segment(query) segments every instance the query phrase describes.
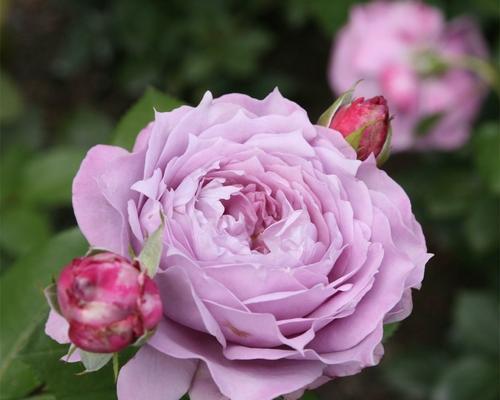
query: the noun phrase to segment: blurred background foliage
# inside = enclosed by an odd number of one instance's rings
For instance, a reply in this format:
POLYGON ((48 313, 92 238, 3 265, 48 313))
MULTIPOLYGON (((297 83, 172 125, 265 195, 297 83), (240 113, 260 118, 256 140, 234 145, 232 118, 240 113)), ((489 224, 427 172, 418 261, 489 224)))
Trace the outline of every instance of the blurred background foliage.
MULTIPOLYGON (((75 225, 70 203, 72 179, 87 149, 94 144, 111 142, 113 133, 120 135, 115 143, 130 145, 129 132, 138 132, 137 122, 152 118, 151 106, 174 106, 161 92, 195 105, 208 88, 216 95, 236 91, 263 98, 275 86, 308 110, 313 121, 334 99, 325 79, 332 36, 345 23, 352 0, 256 0, 245 2, 234 0, 106 0, 20 0, 0 2, 0 131, 1 137, 0 160, 0 399, 114 399, 114 385, 110 370, 78 377, 79 365, 66 366, 58 361, 65 351, 42 334, 46 309, 41 290, 65 262, 84 251, 85 243, 76 230, 66 230, 75 225), (140 102, 114 129, 120 117, 142 95, 140 102)), ((422 290, 415 294, 414 314, 402 324, 386 346, 386 355, 380 367, 327 384, 310 397, 325 399, 493 400, 499 398, 499 226, 500 162, 499 99, 492 92, 485 102, 468 144, 456 153, 397 154, 384 167, 407 190, 435 257, 430 261, 422 290)), ((477 19, 489 43, 494 64, 500 63, 499 38, 500 6, 496 0, 437 0, 429 2, 441 8, 449 18, 467 13, 477 19)))

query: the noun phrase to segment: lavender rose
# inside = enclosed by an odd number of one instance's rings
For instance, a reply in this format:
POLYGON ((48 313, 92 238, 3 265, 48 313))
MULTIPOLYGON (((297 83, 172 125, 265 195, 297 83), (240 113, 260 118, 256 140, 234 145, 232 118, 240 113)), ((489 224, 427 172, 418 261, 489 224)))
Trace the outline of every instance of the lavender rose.
POLYGON ((159 271, 155 277, 163 301, 164 317, 152 338, 120 372, 118 388, 119 400, 175 400, 187 392, 192 400, 232 399, 237 400, 268 400, 283 395, 294 400, 305 388, 317 386, 331 379, 357 373, 365 367, 376 365, 382 356, 383 325, 404 319, 411 311, 411 289, 420 287, 428 255, 423 234, 411 211, 411 205, 404 191, 377 166, 372 155, 362 162, 339 132, 312 124, 304 110, 275 91, 261 101, 236 93, 214 99, 208 92, 197 107, 184 106, 167 113, 156 113, 155 120, 140 133, 132 153, 114 146, 97 146, 90 150, 73 183, 73 204, 78 223, 90 244, 126 255, 130 244, 136 252, 161 223, 160 211, 165 216, 164 247, 159 271))
POLYGON ((332 49, 329 76, 331 88, 339 93, 348 89, 355 80, 364 79, 357 92, 368 97, 383 94, 387 99, 390 108, 395 117, 392 124, 395 134, 392 143, 394 151, 409 149, 454 149, 459 147, 468 139, 472 122, 477 113, 485 91, 485 86, 476 75, 467 70, 470 63, 487 57, 487 50, 478 28, 471 20, 463 18, 447 23, 439 10, 418 1, 378 2, 355 6, 352 10, 348 24, 340 31, 332 49))

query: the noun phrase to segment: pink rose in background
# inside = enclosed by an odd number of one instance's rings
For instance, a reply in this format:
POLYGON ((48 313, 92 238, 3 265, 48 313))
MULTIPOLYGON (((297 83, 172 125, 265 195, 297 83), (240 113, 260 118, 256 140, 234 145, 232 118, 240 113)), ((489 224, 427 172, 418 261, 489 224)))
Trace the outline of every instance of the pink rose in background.
MULTIPOLYGON (((67 333, 63 331, 61 342, 71 342, 81 349, 92 352, 103 353, 117 352, 128 346, 150 330, 154 329, 162 315, 162 306, 158 290, 155 284, 145 273, 141 273, 137 263, 132 263, 123 257, 110 253, 100 253, 95 255, 75 259, 63 269, 57 283, 57 294, 60 310, 65 321, 60 321, 67 333)), ((61 319, 53 310, 49 321, 61 319)), ((50 334, 57 340, 59 335, 50 334)), ((53 333, 49 326, 48 333, 53 333)))
POLYGON ((420 149, 432 148, 450 150, 460 147, 468 138, 472 124, 485 92, 485 86, 476 75, 460 67, 467 57, 486 58, 487 50, 478 28, 472 21, 463 18, 447 23, 439 10, 417 1, 376 2, 356 6, 352 9, 349 22, 338 34, 333 47, 328 75, 332 89, 338 93, 345 91, 358 79, 365 80, 356 92, 367 97, 383 94, 386 98, 394 118, 392 125, 395 133, 392 144, 395 151, 413 148, 420 149), (427 130, 422 125, 427 125, 427 130))
MULTIPOLYGON (((270 400, 282 395, 296 400, 307 387, 316 387, 333 378, 355 374, 365 367, 377 365, 383 353, 383 325, 404 319, 411 311, 411 289, 420 287, 428 257, 422 230, 412 214, 410 201, 402 189, 377 166, 373 156, 362 162, 339 132, 312 124, 303 108, 284 98, 277 90, 261 101, 237 93, 214 99, 208 92, 197 107, 184 106, 167 113, 156 113, 155 120, 141 132, 131 153, 121 148, 101 145, 90 149, 73 183, 73 204, 78 224, 91 245, 126 255, 130 244, 137 253, 146 239, 161 224, 160 211, 165 215, 164 250, 156 280, 163 303, 164 315, 155 334, 120 371, 117 388, 119 400, 176 400, 188 391, 191 400, 270 400)), ((54 323, 47 328, 56 334, 61 327, 54 323)))

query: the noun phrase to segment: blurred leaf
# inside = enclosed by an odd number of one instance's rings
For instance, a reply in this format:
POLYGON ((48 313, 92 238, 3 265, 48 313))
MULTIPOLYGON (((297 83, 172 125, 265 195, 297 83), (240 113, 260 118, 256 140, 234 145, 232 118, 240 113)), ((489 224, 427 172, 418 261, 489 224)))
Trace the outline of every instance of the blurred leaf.
POLYGON ((87 245, 82 236, 77 229, 71 229, 56 236, 42 248, 21 259, 0 277, 0 355, 0 387, 6 384, 7 373, 16 357, 23 348, 39 324, 47 315, 48 306, 43 296, 43 288, 51 281, 51 276, 57 274, 59 270, 73 258, 83 253, 87 245))
POLYGON ((425 198, 428 214, 434 218, 441 219, 462 216, 469 208, 471 199, 480 186, 474 175, 466 168, 454 168, 442 166, 439 170, 434 171, 432 177, 427 177, 426 187, 422 194, 425 198))
POLYGON ((494 297, 486 293, 476 292, 462 292, 459 297, 454 312, 454 321, 453 334, 456 341, 460 346, 474 352, 480 351, 495 356, 498 352, 498 338, 499 310, 498 305, 494 297))
POLYGON ((84 151, 72 148, 55 148, 41 154, 29 162, 24 172, 21 190, 22 195, 27 201, 37 203, 48 205, 63 205, 70 204, 71 200, 71 185, 74 177, 84 156, 84 151))
POLYGON ((132 106, 122 118, 115 129, 112 144, 131 150, 138 134, 148 123, 154 119, 154 110, 163 112, 171 110, 181 105, 181 102, 166 95, 154 88, 150 87, 146 91, 144 95, 132 106))
POLYGON ((489 250, 495 250, 499 244, 500 234, 498 227, 499 220, 498 217, 498 202, 494 199, 490 199, 482 195, 477 201, 475 205, 466 217, 465 223, 463 226, 464 230, 464 234, 468 241, 471 248, 478 253, 485 253, 489 250))
POLYGON ((2 208, 8 206, 9 204, 15 206, 18 204, 19 188, 19 184, 24 165, 31 156, 31 152, 21 146, 9 146, 0 156, 0 205, 2 208))
POLYGON ((94 145, 107 142, 112 131, 113 126, 109 117, 105 114, 87 107, 81 107, 69 115, 65 120, 61 127, 62 141, 67 144, 86 149, 94 145))
POLYGON ((479 172, 493 192, 500 195, 500 128, 496 122, 490 122, 482 125, 473 138, 474 154, 476 166, 479 172))
POLYGON ((347 23, 348 15, 350 8, 361 1, 357 0, 343 0, 341 4, 335 1, 327 0, 304 1, 300 0, 294 0, 287 8, 289 18, 299 22, 304 19, 305 15, 311 16, 323 30, 326 35, 330 36, 342 26, 347 23))
POLYGON ((42 383, 35 374, 30 366, 19 359, 15 359, 6 372, 4 382, 8 382, 8 385, 1 385, 0 399, 4 400, 11 399, 18 399, 28 395, 42 383))
POLYGON ((60 359, 66 354, 67 347, 59 344, 51 340, 43 331, 43 324, 40 324, 37 328, 35 333, 19 357, 31 366, 38 375, 39 379, 45 383, 47 391, 58 399, 73 400, 110 400, 116 398, 116 392, 114 379, 112 369, 110 364, 99 371, 87 374, 77 375, 82 371, 82 367, 81 363, 66 363, 60 359))
POLYGON ((466 358, 452 364, 446 371, 440 380, 432 396, 432 400, 469 400, 473 399, 490 400, 494 400, 498 399, 498 364, 493 362, 478 358, 466 358))
POLYGON ((382 364, 383 373, 389 384, 404 395, 403 399, 424 399, 429 397, 430 391, 437 379, 439 373, 446 364, 446 358, 438 352, 419 351, 403 349, 403 351, 396 356, 392 356, 382 364))
POLYGON ((399 326, 399 324, 397 321, 396 323, 392 323, 384 325, 383 328, 383 342, 387 341, 389 339, 394 335, 397 330, 399 326))
POLYGON ((0 70, 0 123, 9 123, 14 121, 21 115, 23 107, 23 101, 21 96, 17 88, 12 80, 6 75, 4 71, 0 70))
POLYGON ((50 227, 47 215, 27 207, 7 208, 0 212, 0 247, 13 256, 17 256, 25 254, 29 252, 35 247, 44 243, 49 238, 50 232, 50 227))
POLYGON ((2 126, 2 142, 3 146, 10 147, 12 146, 21 147, 27 150, 32 150, 39 149, 43 143, 45 134, 43 116, 42 111, 37 107, 29 104, 23 112, 22 118, 17 119, 15 123, 2 126))

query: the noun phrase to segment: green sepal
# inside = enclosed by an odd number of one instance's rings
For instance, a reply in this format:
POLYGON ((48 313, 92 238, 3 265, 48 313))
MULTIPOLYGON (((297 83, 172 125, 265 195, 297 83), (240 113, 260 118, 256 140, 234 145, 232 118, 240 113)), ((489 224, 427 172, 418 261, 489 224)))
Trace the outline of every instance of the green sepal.
POLYGON ((141 251, 138 257, 135 259, 139 261, 141 269, 145 270, 149 277, 153 278, 155 275, 159 266, 160 261, 163 248, 163 234, 165 223, 163 214, 160 214, 161 219, 161 223, 159 227, 147 238, 141 251))
POLYGON ((70 357, 73 355, 78 348, 73 344, 70 344, 70 346, 68 350, 68 352, 65 357, 65 361, 68 362, 69 362, 70 357))
POLYGON ((117 382, 119 371, 120 366, 119 363, 119 353, 113 353, 112 359, 113 363, 113 370, 115 383, 117 382))
POLYGON ((386 140, 379 155, 376 158, 377 162, 377 166, 380 167, 387 161, 390 155, 391 146, 392 134, 392 128, 390 125, 389 127, 386 140))
POLYGON ((347 136, 346 135, 345 139, 351 146, 356 151, 357 151, 360 143, 360 141, 364 132, 367 127, 368 126, 364 125, 347 136))
POLYGON ((79 349, 82 364, 84 365, 85 369, 84 371, 78 374, 79 375, 97 371, 105 366, 113 357, 113 353, 95 353, 84 351, 79 349))
POLYGON ((335 101, 319 118, 317 124, 325 127, 329 127, 331 123, 333 117, 340 107, 350 103, 352 100, 353 94, 357 85, 362 81, 359 80, 349 89, 340 95, 335 101))
POLYGON ((147 331, 132 344, 132 346, 136 347, 140 347, 143 345, 152 337, 155 332, 155 330, 151 330, 147 331))
POLYGON ((53 282, 53 283, 46 287, 43 292, 46 299, 51 309, 60 315, 62 315, 59 305, 57 295, 57 286, 55 282, 53 282))
POLYGON ((104 248, 94 247, 91 246, 85 254, 84 256, 87 257, 95 255, 106 252, 110 252, 110 250, 104 248))

